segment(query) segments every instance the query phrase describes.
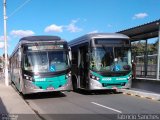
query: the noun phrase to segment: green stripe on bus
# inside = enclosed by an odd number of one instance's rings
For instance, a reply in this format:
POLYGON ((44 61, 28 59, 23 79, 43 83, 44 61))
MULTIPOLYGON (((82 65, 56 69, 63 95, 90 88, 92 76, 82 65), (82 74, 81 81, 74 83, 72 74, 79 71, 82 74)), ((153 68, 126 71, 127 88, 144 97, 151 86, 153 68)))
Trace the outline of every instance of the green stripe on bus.
POLYGON ((55 89, 56 89, 65 85, 66 83, 67 85, 67 78, 66 80, 65 75, 60 76, 47 78, 35 78, 35 80, 34 85, 40 87, 38 88, 45 89, 46 91, 47 88, 52 87, 55 89))

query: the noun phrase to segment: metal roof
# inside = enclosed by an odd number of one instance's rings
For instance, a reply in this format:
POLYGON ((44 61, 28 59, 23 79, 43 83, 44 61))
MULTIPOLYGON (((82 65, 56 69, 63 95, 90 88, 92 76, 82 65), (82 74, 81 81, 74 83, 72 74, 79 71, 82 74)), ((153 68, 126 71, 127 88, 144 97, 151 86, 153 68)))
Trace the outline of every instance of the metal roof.
POLYGON ((160 24, 160 19, 158 20, 156 20, 152 22, 141 25, 131 28, 117 32, 117 33, 121 33, 126 35, 130 37, 132 41, 145 40, 151 38, 158 37, 158 32, 160 24))

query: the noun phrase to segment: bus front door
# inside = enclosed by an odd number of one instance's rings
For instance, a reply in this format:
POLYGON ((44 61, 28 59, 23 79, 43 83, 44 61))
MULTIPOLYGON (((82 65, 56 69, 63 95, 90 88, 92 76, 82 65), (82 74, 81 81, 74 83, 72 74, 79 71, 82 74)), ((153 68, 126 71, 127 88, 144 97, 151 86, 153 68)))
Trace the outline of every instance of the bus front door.
POLYGON ((80 57, 79 60, 79 67, 78 65, 79 71, 79 79, 80 81, 79 80, 80 86, 80 88, 87 88, 87 83, 88 75, 87 77, 88 73, 88 68, 86 67, 88 67, 86 59, 87 48, 85 45, 84 47, 80 47, 79 52, 80 55, 78 56, 80 57))

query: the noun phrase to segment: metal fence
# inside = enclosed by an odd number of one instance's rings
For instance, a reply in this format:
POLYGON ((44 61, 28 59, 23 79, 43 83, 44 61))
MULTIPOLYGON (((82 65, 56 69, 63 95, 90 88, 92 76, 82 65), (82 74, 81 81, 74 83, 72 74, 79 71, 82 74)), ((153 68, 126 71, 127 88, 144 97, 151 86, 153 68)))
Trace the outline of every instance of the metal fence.
POLYGON ((153 54, 151 55, 146 55, 148 56, 143 55, 139 56, 135 56, 136 71, 136 77, 145 77, 152 78, 156 78, 157 72, 157 54, 153 54))
POLYGON ((157 65, 155 64, 148 64, 147 67, 147 72, 145 69, 144 64, 136 64, 136 76, 139 77, 146 76, 147 74, 147 77, 149 77, 156 78, 157 72, 157 65), (145 72, 147 73, 146 75, 145 72))

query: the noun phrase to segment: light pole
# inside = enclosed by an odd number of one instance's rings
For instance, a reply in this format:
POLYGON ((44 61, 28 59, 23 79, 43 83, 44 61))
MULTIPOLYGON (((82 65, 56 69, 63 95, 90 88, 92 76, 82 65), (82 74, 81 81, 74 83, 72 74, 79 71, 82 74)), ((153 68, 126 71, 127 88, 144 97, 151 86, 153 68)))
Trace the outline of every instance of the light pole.
POLYGON ((7 53, 8 55, 7 50, 7 22, 6 9, 6 0, 3 0, 3 8, 4 12, 3 10, 4 14, 3 13, 4 17, 4 47, 5 61, 5 85, 8 86, 9 86, 8 73, 8 58, 7 53))

